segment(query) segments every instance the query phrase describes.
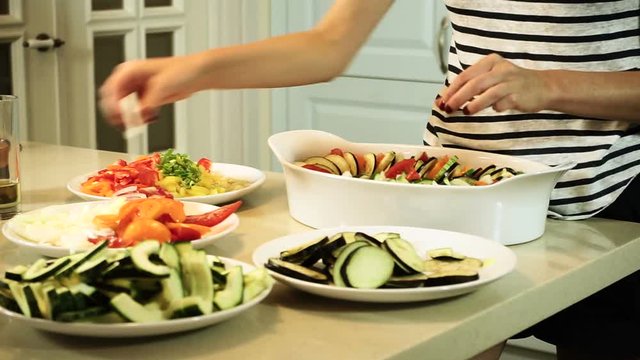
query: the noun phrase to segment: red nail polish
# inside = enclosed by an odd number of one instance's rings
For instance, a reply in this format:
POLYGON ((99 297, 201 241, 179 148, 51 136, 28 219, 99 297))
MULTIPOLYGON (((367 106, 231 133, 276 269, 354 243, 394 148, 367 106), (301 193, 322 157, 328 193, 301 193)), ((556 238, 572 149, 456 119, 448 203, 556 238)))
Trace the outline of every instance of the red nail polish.
POLYGON ((446 110, 445 109, 445 102, 441 99, 439 99, 437 103, 438 108, 442 111, 446 110))
POLYGON ((463 114, 466 115, 470 115, 470 112, 468 108, 466 107, 465 106, 462 110, 463 114))
POLYGON ((444 107, 444 111, 448 114, 452 113, 454 111, 449 106, 445 104, 444 107))

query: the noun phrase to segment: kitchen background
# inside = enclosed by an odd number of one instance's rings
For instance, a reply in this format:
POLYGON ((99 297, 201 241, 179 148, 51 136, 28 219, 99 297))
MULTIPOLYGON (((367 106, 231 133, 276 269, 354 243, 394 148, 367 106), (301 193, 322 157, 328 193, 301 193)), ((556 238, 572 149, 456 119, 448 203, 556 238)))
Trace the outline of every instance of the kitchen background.
MULTIPOLYGON (((312 27, 331 5, 330 0, 0 0, 0 93, 16 95, 23 100, 20 105, 22 137, 26 140, 133 153, 145 153, 173 147, 196 158, 205 156, 219 162, 244 164, 267 170, 279 170, 265 142, 270 134, 291 129, 313 128, 332 132, 352 141, 421 144, 422 132, 434 98, 443 81, 449 37, 445 10, 441 1, 417 0, 397 1, 345 74, 330 83, 274 90, 208 91, 162 109, 159 121, 150 126, 145 136, 127 141, 115 130, 105 124, 96 106, 97 88, 119 62, 132 59, 185 54, 206 49, 251 41, 312 27), (59 41, 33 41, 50 39, 59 41)), ((529 339, 509 343, 502 360, 531 359, 553 359, 553 348, 543 343, 529 339)))

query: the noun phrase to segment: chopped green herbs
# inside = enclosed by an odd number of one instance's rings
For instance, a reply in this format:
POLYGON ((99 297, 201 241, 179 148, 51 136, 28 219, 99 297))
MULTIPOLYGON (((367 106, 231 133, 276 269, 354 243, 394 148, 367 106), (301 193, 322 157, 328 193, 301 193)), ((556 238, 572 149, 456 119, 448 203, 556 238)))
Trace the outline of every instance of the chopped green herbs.
POLYGON ((181 178, 183 183, 181 184, 186 188, 190 188, 199 182, 201 174, 200 170, 196 162, 192 161, 187 154, 175 153, 173 149, 169 149, 160 155, 160 161, 157 167, 163 172, 164 176, 177 176, 181 178))

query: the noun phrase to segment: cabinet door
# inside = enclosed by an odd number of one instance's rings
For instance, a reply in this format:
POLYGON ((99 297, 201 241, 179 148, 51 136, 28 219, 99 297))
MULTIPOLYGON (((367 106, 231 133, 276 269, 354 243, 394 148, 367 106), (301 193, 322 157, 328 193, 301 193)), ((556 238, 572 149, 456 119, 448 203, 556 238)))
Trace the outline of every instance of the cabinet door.
MULTIPOLYGON (((444 78, 439 59, 438 40, 442 41, 440 50, 447 52, 449 43, 438 37, 444 12, 440 1, 404 0, 397 1, 344 75, 329 83, 272 90, 272 133, 295 129, 317 129, 327 131, 343 137, 350 141, 367 142, 421 144, 423 131, 433 102, 442 85, 444 78)), ((275 34, 308 29, 325 13, 331 2, 322 0, 273 1, 272 22, 275 34), (278 29, 277 24, 287 24, 278 29)))
MULTIPOLYGON (((344 76, 349 76, 434 82, 441 82, 443 61, 448 50, 448 43, 443 41, 443 21, 446 12, 442 1, 403 0, 395 2, 352 63, 344 76)), ((278 0, 272 2, 274 21, 274 31, 277 34, 310 29, 321 19, 332 4, 333 0, 278 0)))
MULTIPOLYGON (((273 91, 273 102, 282 106, 273 108, 273 132, 278 132, 296 129, 318 129, 338 135, 350 141, 361 142, 422 144, 422 136, 435 94, 441 88, 440 84, 432 83, 346 77, 341 77, 329 83, 273 91)), ((274 169, 279 168, 274 161, 274 169)))

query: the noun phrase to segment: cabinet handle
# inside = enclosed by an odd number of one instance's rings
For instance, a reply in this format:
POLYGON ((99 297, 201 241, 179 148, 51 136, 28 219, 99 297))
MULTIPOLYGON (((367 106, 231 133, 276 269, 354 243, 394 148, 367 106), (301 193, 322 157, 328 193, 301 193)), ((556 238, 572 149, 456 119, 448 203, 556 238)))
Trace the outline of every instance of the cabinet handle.
POLYGON ((445 56, 447 53, 446 48, 445 48, 447 44, 445 43, 447 30, 449 26, 449 22, 446 16, 442 18, 438 32, 438 39, 437 44, 438 58, 440 69, 443 74, 446 74, 448 66, 448 62, 445 56))

